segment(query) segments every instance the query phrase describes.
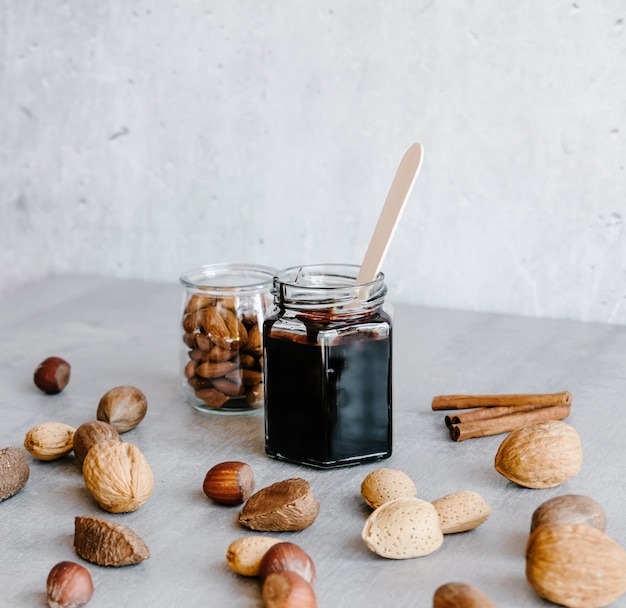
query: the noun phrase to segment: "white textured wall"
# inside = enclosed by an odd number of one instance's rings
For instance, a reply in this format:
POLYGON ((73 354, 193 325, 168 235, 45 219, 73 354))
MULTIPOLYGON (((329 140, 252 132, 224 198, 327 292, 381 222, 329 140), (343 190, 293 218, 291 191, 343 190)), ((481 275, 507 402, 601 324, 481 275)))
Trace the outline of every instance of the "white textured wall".
POLYGON ((50 274, 72 272, 172 281, 187 267, 213 262, 246 261, 282 266, 324 261, 360 262, 399 159, 413 140, 424 142, 425 163, 384 266, 393 301, 547 316, 626 323, 626 8, 623 0, 532 1, 414 0, 279 1, 141 0, 2 0, 0 8, 0 294, 50 274))

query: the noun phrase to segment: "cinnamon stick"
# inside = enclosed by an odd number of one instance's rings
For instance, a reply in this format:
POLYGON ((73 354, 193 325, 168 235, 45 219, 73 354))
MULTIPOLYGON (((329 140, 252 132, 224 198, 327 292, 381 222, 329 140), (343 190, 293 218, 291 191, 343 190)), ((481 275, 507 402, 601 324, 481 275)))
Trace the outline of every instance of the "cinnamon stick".
POLYGON ((466 439, 484 437, 508 432, 531 423, 552 420, 560 420, 570 415, 570 405, 559 404, 551 406, 541 407, 528 411, 504 415, 489 419, 464 422, 451 425, 449 429, 451 439, 458 442, 466 439))
POLYGON ((543 406, 562 405, 567 405, 571 404, 572 398, 571 394, 568 391, 546 394, 511 394, 489 395, 442 395, 434 397, 432 403, 432 411, 467 409, 481 407, 500 407, 504 406, 517 407, 531 405, 543 406))
POLYGON ((450 425, 480 420, 487 420, 514 413, 520 413, 529 411, 545 406, 535 405, 522 405, 518 406, 483 407, 461 411, 455 414, 446 415, 444 419, 446 425, 449 429, 450 425))

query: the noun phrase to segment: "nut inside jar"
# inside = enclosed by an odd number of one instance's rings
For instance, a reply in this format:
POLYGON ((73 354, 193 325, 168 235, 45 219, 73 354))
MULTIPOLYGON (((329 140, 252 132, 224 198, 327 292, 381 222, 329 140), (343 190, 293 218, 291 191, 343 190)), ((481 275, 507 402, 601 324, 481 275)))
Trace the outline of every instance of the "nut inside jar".
POLYGON ((182 339, 185 349, 183 365, 183 387, 189 401, 199 410, 223 413, 237 413, 260 410, 264 404, 263 375, 263 355, 261 327, 267 310, 271 305, 272 300, 269 292, 273 271, 269 269, 223 265, 216 267, 207 267, 196 272, 200 277, 181 278, 183 284, 194 280, 208 283, 217 282, 227 283, 229 286, 199 285, 188 287, 183 310, 182 327, 183 332, 182 339))

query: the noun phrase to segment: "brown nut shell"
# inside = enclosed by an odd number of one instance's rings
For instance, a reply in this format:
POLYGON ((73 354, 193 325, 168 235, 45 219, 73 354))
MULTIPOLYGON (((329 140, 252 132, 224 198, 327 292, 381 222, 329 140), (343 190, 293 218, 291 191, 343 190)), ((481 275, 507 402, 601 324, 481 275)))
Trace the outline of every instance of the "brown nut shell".
POLYGON ((203 484, 203 490, 206 495, 215 502, 225 505, 239 505, 246 501, 253 493, 255 486, 255 481, 253 472, 251 467, 246 463, 238 461, 226 461, 215 465, 207 472, 203 484))
POLYGON ((514 430, 502 442, 496 454, 494 466, 499 473, 509 480, 521 486, 535 489, 556 487, 578 474, 582 466, 583 454, 581 440, 575 429, 568 423, 561 421, 548 421, 535 423, 514 430))
POLYGON ((587 524, 604 532, 606 526, 606 516, 602 507, 594 500, 588 496, 571 494, 554 497, 544 502, 533 512, 530 531, 532 532, 539 526, 545 524, 587 524))
POLYGON ((68 362, 59 357, 53 356, 47 358, 39 364, 34 373, 33 379, 35 384, 39 389, 48 394, 58 394, 66 387, 69 382, 71 373, 71 367, 68 362))
POLYGON ((127 432, 135 427, 142 421, 146 414, 148 405, 146 397, 141 390, 133 386, 124 385, 112 388, 103 395, 100 400, 98 405, 96 419, 109 423, 121 434, 127 432))
POLYGON ((136 533, 126 526, 103 518, 92 516, 77 516, 75 520, 74 546, 77 554, 82 558, 98 565, 119 567, 139 563, 150 557, 150 551, 146 544, 136 533))
POLYGON ((94 591, 93 582, 89 570, 80 564, 69 561, 63 561, 56 564, 49 572, 46 583, 46 590, 48 603, 51 608, 77 608, 88 603, 92 597, 94 591))
POLYGON ((143 505, 151 496, 154 484, 153 473, 147 461, 139 449, 135 445, 115 440, 107 440, 95 444, 88 452, 83 462, 83 476, 86 487, 104 510, 114 513, 120 513, 134 511, 143 505))
POLYGON ((311 585, 296 572, 288 571, 278 573, 271 573, 264 581, 262 592, 263 606, 266 608, 317 608, 317 601, 315 593, 311 585))
POLYGON ((543 524, 530 535, 526 551, 526 578, 534 590, 542 597, 552 602, 571 608, 593 608, 607 606, 614 602, 626 592, 626 551, 614 540, 598 529, 584 524, 543 524))
POLYGON ((117 430, 111 425, 103 421, 96 420, 81 424, 75 431, 73 439, 73 444, 74 454, 81 466, 85 457, 90 449, 98 442, 115 439, 121 442, 121 438, 117 430))
POLYGON ((261 489, 250 497, 244 506, 239 516, 240 523, 250 529, 262 531, 292 531, 305 529, 311 525, 316 519, 320 509, 319 503, 313 494, 310 484, 302 478, 293 478, 281 481, 261 489))
POLYGON ((495 604, 480 590, 468 584, 460 582, 450 582, 442 585, 436 589, 433 598, 433 608, 495 608, 495 604))
POLYGON ((21 447, 11 446, 0 450, 0 502, 14 495, 22 489, 26 484, 29 478, 30 470, 25 451, 21 447))
POLYGON ((286 571, 292 571, 297 573, 312 585, 315 581, 316 575, 316 571, 314 563, 312 559, 300 546, 290 542, 280 542, 268 548, 261 561, 260 568, 260 575, 263 579, 273 573, 278 573, 286 571))

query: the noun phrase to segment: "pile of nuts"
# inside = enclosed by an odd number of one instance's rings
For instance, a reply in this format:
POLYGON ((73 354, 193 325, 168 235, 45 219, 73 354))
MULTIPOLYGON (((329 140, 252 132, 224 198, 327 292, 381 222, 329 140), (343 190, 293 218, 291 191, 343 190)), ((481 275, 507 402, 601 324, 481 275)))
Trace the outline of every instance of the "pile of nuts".
MULTIPOLYGON (((245 306, 246 300, 240 301, 235 296, 218 298, 195 293, 186 304, 182 322, 184 343, 188 349, 188 360, 184 367, 184 374, 196 397, 212 409, 239 409, 260 408, 263 404, 263 393, 262 330, 260 326, 261 311, 245 306)), ((270 303, 269 299, 261 304, 266 309, 270 303)))
MULTIPOLYGON (((253 471, 247 463, 235 461, 217 463, 207 472, 203 484, 204 493, 215 502, 228 506, 244 505, 238 517, 240 524, 252 530, 267 532, 281 532, 302 530, 313 524, 320 510, 320 506, 312 491, 310 484, 302 478, 292 478, 276 482, 255 492, 255 481, 253 471)), ((263 603, 266 608, 316 608, 317 600, 313 587, 317 571, 312 558, 298 545, 269 536, 246 536, 233 541, 228 548, 225 560, 233 570, 242 576, 257 577, 262 581, 262 593, 263 603)))
POLYGON ((626 593, 626 551, 614 540, 605 533, 606 518, 602 507, 589 497, 581 495, 562 495, 546 501, 536 509, 532 516, 530 532, 526 550, 526 577, 529 583, 540 596, 550 601, 572 608, 607 606, 626 593))
MULTIPOLYGON (((606 517, 600 505, 588 496, 569 494, 546 500, 533 513, 525 554, 527 582, 540 597, 570 608, 589 608, 608 605, 626 593, 626 550, 606 533, 606 517)), ((151 497, 154 481, 150 466, 137 446, 124 441, 121 435, 136 427, 147 414, 147 399, 137 387, 121 386, 106 392, 98 403, 95 420, 85 422, 76 429, 62 422, 47 422, 31 428, 25 435, 24 447, 36 460, 51 461, 73 453, 82 470, 85 486, 103 510, 114 514, 137 510, 151 497)), ((377 555, 389 559, 409 559, 429 555, 441 547, 447 535, 472 531, 487 521, 491 513, 490 505, 475 491, 461 490, 433 500, 420 499, 414 481, 403 471, 384 467, 373 470, 361 481, 360 494, 371 510, 360 533, 365 545, 377 555)), ((202 487, 207 498, 222 505, 241 506, 237 522, 248 529, 265 533, 303 530, 314 523, 321 508, 308 481, 298 477, 282 480, 255 491, 255 477, 251 467, 242 461, 224 461, 207 470, 202 487)), ((531 423, 513 430, 501 443, 494 460, 494 469, 509 481, 527 489, 554 488, 575 476, 582 469, 582 441, 573 427, 559 419, 531 423)), ((299 545, 266 534, 242 536, 229 544, 225 561, 237 575, 259 578, 265 608, 316 608, 316 569, 312 557, 299 545)), ((103 517, 77 516, 74 522, 74 544, 77 556, 95 565, 120 567, 141 562, 151 556, 148 546, 132 529, 103 517)), ((46 584, 49 606, 65 608, 87 604, 95 592, 89 569, 72 561, 62 561, 51 568, 46 584)), ((11 497, 27 485, 30 469, 23 450, 17 446, 0 450, 0 502, 11 497)), ((462 582, 447 582, 435 590, 432 608, 494 608, 494 604, 481 590, 462 582)), ((49 357, 37 369, 33 380, 40 389, 51 395, 60 393, 69 382, 70 364, 57 357, 49 357)), ((247 332, 237 345, 229 329, 231 361, 240 371, 241 386, 253 386, 243 381, 241 356, 250 350, 253 327, 235 318, 247 332)), ((202 332, 193 330, 195 349, 211 324, 203 320, 202 332)), ((194 310, 208 318, 212 315, 206 302, 194 310)), ((236 323, 228 313, 220 313, 226 328, 236 323)), ((210 379, 198 373, 199 362, 192 358, 195 377, 210 379)), ((207 352, 227 347, 214 341, 207 352)), ((235 382, 226 374, 220 379, 235 382)))
MULTIPOLYGON (((118 386, 106 392, 99 400, 94 420, 83 423, 76 429, 62 422, 47 422, 37 425, 26 432, 23 445, 27 452, 39 461, 51 461, 59 459, 73 452, 82 469, 83 480, 87 489, 105 511, 119 513, 137 510, 150 498, 154 483, 152 471, 147 461, 137 446, 122 440, 121 435, 134 428, 143 420, 147 412, 147 398, 138 388, 131 386, 118 386)), ((118 567, 137 563, 150 557, 150 552, 144 541, 129 528, 104 518, 77 516, 74 523, 74 546, 78 556, 94 564, 118 567)), ((90 600, 94 592, 93 582, 88 568, 71 561, 64 561, 57 564, 50 570, 46 585, 48 602, 51 607, 60 608, 82 606, 90 600)), ((14 446, 0 450, 0 501, 7 499, 21 490, 29 480, 30 468, 23 449, 14 446)), ((38 366, 34 374, 34 384, 47 394, 54 395, 59 393, 68 385, 71 369, 68 363, 59 357, 49 357, 38 366)))
POLYGON ((365 502, 374 509, 367 519, 362 532, 362 538, 368 548, 379 556, 391 559, 405 559, 424 556, 434 552, 443 544, 444 535, 468 531, 478 527, 488 519, 491 509, 487 502, 476 492, 466 490, 455 492, 431 502, 417 498, 417 490, 412 480, 404 472, 388 468, 381 468, 368 473, 361 485, 361 494, 365 502))

